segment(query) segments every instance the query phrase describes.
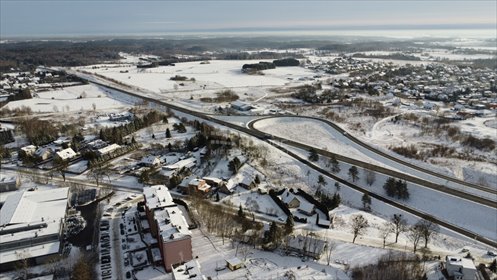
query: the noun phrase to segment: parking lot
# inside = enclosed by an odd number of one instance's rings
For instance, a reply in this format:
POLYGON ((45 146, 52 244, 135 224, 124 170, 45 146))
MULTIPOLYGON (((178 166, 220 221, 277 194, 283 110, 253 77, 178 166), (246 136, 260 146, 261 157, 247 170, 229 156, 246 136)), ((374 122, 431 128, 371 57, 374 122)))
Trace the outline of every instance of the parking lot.
POLYGON ((111 279, 121 279, 125 276, 125 279, 134 279, 133 270, 128 253, 128 240, 134 240, 130 235, 137 235, 137 231, 136 224, 131 224, 130 228, 127 226, 128 220, 125 212, 141 198, 137 196, 130 196, 120 201, 108 206, 103 213, 99 226, 99 256, 100 278, 104 280, 111 279))

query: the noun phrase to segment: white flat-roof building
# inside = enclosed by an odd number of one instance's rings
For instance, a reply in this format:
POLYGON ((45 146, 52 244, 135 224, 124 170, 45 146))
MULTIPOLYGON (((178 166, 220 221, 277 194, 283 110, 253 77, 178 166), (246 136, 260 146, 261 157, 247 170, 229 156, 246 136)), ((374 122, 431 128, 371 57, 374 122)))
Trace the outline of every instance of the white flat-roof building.
POLYGON ((475 266, 472 260, 467 258, 463 258, 459 256, 446 256, 446 266, 447 272, 449 276, 456 280, 475 280, 477 271, 475 266))
POLYGON ((72 148, 68 148, 57 152, 56 153, 55 157, 60 160, 64 160, 63 161, 72 159, 72 158, 76 157, 76 154, 72 148))
POLYGON ((100 155, 104 155, 112 152, 121 147, 117 144, 112 144, 107 146, 106 146, 102 148, 98 149, 98 154, 100 155))
POLYGON ((67 206, 67 200, 69 188, 58 188, 56 189, 33 191, 22 191, 16 192, 8 196, 0 211, 0 264, 10 263, 25 258, 35 258, 35 262, 41 261, 40 257, 59 253, 60 249, 60 239, 67 206))
POLYGON ((183 168, 191 168, 195 166, 196 164, 196 158, 192 157, 186 159, 184 159, 177 162, 173 164, 165 166, 164 168, 168 170, 180 170, 183 168))
POLYGON ((152 186, 143 188, 143 192, 145 199, 146 206, 149 211, 152 211, 159 208, 167 207, 177 205, 173 201, 173 199, 168 189, 165 185, 156 185, 152 186))

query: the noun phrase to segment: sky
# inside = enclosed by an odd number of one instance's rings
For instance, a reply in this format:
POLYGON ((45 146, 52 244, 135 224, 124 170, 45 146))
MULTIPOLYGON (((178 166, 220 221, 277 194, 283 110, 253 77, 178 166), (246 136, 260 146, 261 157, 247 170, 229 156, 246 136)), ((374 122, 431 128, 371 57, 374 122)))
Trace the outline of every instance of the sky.
POLYGON ((64 0, 48 1, 0 0, 0 38, 23 36, 37 36, 130 35, 161 34, 188 32, 226 31, 249 32, 256 30, 326 30, 431 28, 435 29, 460 28, 497 28, 497 1, 441 1, 419 0, 412 1, 400 0, 378 1, 370 0, 358 1, 354 0, 342 1, 267 1, 263 0, 241 1, 234 0, 216 1, 128 1, 102 1, 94 0, 86 1, 64 0))

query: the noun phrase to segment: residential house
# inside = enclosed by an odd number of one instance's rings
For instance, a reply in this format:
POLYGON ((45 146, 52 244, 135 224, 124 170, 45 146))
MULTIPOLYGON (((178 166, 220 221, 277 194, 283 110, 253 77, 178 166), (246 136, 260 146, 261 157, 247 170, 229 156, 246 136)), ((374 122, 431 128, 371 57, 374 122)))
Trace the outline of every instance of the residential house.
POLYGON ((36 157, 42 160, 46 160, 52 157, 53 153, 53 150, 49 147, 41 147, 37 149, 34 154, 35 156, 36 157))
POLYGON ((161 162, 159 158, 155 156, 151 155, 149 155, 143 158, 142 158, 139 164, 142 166, 151 167, 156 167, 160 166, 161 162))
POLYGON ((210 185, 206 183, 206 181, 202 179, 194 178, 188 183, 188 192, 191 193, 196 192, 206 196, 211 192, 211 187, 210 185))
POLYGON ((104 147, 100 148, 97 150, 97 154, 101 156, 104 155, 111 153, 121 147, 117 144, 112 144, 104 147))
POLYGON ((19 152, 25 156, 33 156, 35 153, 37 149, 38 148, 34 145, 29 145, 27 146, 21 147, 19 152))
POLYGON ((72 148, 69 148, 56 152, 54 158, 58 160, 65 161, 67 161, 73 159, 75 156, 76 158, 76 153, 74 152, 72 148))
POLYGON ((288 206, 288 208, 296 208, 298 212, 299 212, 307 216, 311 216, 315 214, 315 210, 316 206, 300 195, 294 194, 291 190, 287 189, 280 195, 280 200, 288 206))
POLYGON ((457 280, 473 280, 478 279, 476 275, 477 271, 472 259, 459 257, 460 256, 446 256, 445 266, 448 274, 452 279, 457 280))
POLYGON ((14 191, 18 189, 20 185, 20 179, 18 176, 6 177, 4 175, 0 175, 0 192, 5 192, 14 191))

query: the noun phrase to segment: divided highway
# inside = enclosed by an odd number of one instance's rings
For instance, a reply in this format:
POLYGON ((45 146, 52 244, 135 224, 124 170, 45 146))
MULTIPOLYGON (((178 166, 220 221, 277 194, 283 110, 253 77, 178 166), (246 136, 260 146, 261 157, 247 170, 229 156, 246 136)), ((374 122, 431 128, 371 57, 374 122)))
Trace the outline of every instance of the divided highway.
MULTIPOLYGON (((271 139, 300 149, 307 150, 314 149, 319 154, 326 157, 336 156, 337 160, 351 164, 396 178, 402 179, 425 187, 449 194, 475 202, 497 209, 497 200, 490 200, 483 197, 452 188, 429 181, 422 178, 376 165, 338 154, 334 153, 308 145, 285 138, 279 137, 273 135, 271 139)), ((497 191, 495 190, 468 183, 468 184, 463 185, 469 188, 474 188, 485 192, 497 199, 497 191)), ((279 118, 276 116, 271 117, 267 117, 253 121, 248 124, 249 128, 259 132, 254 126, 255 123, 261 120, 271 118, 279 118)), ((302 117, 305 118, 322 121, 328 124, 329 123, 318 118, 306 117, 302 117)))
MULTIPOLYGON (((351 183, 334 175, 327 171, 311 163, 297 155, 268 140, 277 138, 272 135, 250 128, 237 125, 221 120, 215 118, 209 115, 172 104, 167 103, 150 97, 144 96, 126 89, 121 88, 121 86, 117 87, 113 81, 97 81, 94 76, 90 77, 80 73, 75 73, 82 78, 94 84, 124 93, 139 99, 149 102, 149 104, 153 104, 165 107, 203 120, 212 122, 246 134, 259 139, 265 141, 279 149, 284 151, 297 160, 305 164, 311 168, 353 189, 363 193, 367 193, 372 197, 383 202, 422 218, 429 220, 457 233, 491 246, 497 248, 497 242, 455 225, 448 223, 428 214, 402 204, 393 200, 371 192, 357 185, 351 183)), ((481 200, 479 197, 455 190, 456 196, 478 203, 487 205, 491 204, 493 208, 497 208, 497 206, 495 202, 481 200)), ((459 180, 430 171, 435 176, 440 175, 451 181, 459 181, 468 186, 473 185, 459 180)), ((397 161, 398 159, 387 154, 383 155, 397 161)), ((336 127, 337 131, 342 128, 336 127)), ((308 150, 311 146, 306 146, 308 150)), ((356 139, 359 143, 363 143, 356 139)), ((283 139, 287 142, 289 140, 283 139)), ((299 143, 297 145, 304 145, 299 143)))

